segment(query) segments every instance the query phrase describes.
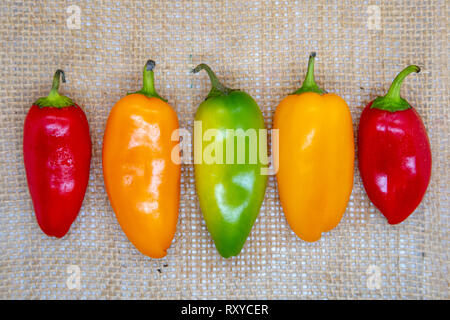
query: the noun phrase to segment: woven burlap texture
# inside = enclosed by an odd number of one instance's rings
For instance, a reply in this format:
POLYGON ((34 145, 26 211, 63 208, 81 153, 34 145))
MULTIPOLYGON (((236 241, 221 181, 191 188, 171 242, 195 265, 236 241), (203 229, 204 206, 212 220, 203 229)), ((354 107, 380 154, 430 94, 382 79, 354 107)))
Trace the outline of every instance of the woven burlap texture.
POLYGON ((0 298, 162 299, 241 298, 297 299, 330 298, 448 299, 449 189, 449 150, 448 1, 203 1, 105 1, 3 1, 1 5, 0 186, 0 298), (408 64, 420 64, 422 73, 408 76, 401 93, 421 114, 429 134, 433 157, 432 180, 422 203, 411 217, 399 225, 391 227, 365 194, 355 160, 355 183, 347 210, 339 226, 314 243, 302 242, 288 227, 280 205, 275 178, 270 177, 260 214, 240 256, 226 260, 218 254, 206 229, 195 191, 193 165, 182 165, 180 216, 175 237, 165 259, 154 260, 141 255, 127 239, 117 222, 106 195, 102 176, 101 153, 103 134, 108 113, 115 102, 127 93, 140 89, 143 64, 150 58, 156 61, 156 84, 158 91, 176 110, 182 127, 192 130, 195 111, 211 87, 205 73, 194 75, 188 71, 200 62, 209 63, 227 86, 244 90, 254 97, 264 114, 267 128, 271 128, 273 112, 281 99, 298 88, 305 74, 308 54, 317 51, 316 78, 320 86, 343 97, 351 108, 355 132, 363 106, 380 94, 384 94, 395 75, 408 64), (48 93, 53 73, 58 67, 65 71, 67 80, 60 90, 83 107, 89 120, 93 145, 90 179, 82 209, 70 231, 62 240, 46 237, 36 223, 27 186, 22 154, 23 122, 32 102, 48 93), (79 270, 80 287, 70 284, 79 270), (80 11, 79 29, 76 22, 77 7, 80 11))

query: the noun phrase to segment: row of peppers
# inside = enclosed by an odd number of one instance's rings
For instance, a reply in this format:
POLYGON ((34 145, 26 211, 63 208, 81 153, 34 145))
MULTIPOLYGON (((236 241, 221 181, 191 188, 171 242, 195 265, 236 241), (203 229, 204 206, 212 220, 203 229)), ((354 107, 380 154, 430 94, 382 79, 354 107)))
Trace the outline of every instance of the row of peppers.
MULTIPOLYGON (((154 90, 154 62, 150 59, 144 68, 142 89, 119 100, 109 114, 103 141, 103 175, 108 196, 119 223, 128 238, 140 252, 152 258, 164 258, 174 236, 178 219, 180 188, 180 165, 171 160, 171 154, 179 148, 177 136, 173 140, 173 134, 179 126, 176 111, 154 90)), ((272 126, 279 131, 278 153, 274 155, 279 164, 277 179, 280 199, 287 221, 292 229, 301 239, 312 242, 319 240, 323 232, 330 231, 338 225, 345 211, 352 191, 354 171, 354 143, 352 119, 348 104, 341 98, 318 87, 314 79, 314 52, 310 56, 306 77, 302 87, 282 100, 276 109, 272 126)), ((65 83, 64 71, 57 69, 49 96, 36 100, 25 119, 23 149, 27 178, 37 220, 42 230, 49 236, 64 237, 80 210, 88 182, 91 156, 91 142, 87 118, 81 108, 69 98, 59 94, 60 76, 65 83)), ((358 132, 358 155, 361 178, 369 198, 391 224, 397 224, 405 220, 419 205, 429 183, 431 171, 431 152, 428 137, 420 116, 400 94, 401 84, 408 74, 421 70, 412 64, 399 73, 385 96, 377 98, 366 106, 361 115, 358 132)), ((259 173, 264 164, 259 159, 256 163, 232 164, 195 164, 195 183, 201 209, 208 229, 220 254, 225 258, 239 254, 259 213, 266 189, 267 176, 259 173)), ((192 72, 207 71, 212 84, 211 90, 196 112, 195 120, 202 121, 203 129, 265 129, 264 118, 255 100, 245 92, 224 86, 206 64, 200 64, 192 72)))

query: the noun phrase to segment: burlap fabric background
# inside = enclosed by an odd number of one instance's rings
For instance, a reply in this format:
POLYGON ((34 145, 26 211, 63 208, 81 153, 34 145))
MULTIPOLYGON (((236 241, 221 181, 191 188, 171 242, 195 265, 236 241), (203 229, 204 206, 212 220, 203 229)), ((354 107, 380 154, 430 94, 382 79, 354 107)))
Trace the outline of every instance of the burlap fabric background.
POLYGON ((0 150, 0 256, 0 298, 155 298, 390 298, 448 298, 449 190, 448 51, 449 1, 439 1, 264 1, 104 1, 1 1, 0 150), (192 129, 195 109, 211 88, 206 74, 193 75, 188 72, 197 63, 208 62, 228 86, 243 89, 254 97, 264 114, 268 129, 277 103, 299 86, 304 76, 309 52, 317 50, 316 77, 320 86, 343 97, 351 107, 355 131, 363 105, 385 92, 394 76, 408 64, 419 64, 424 72, 407 77, 402 94, 421 114, 429 133, 433 154, 432 180, 422 204, 407 221, 397 226, 389 226, 384 218, 369 202, 356 169, 353 193, 346 212, 338 227, 313 245, 298 239, 287 225, 280 206, 275 179, 270 177, 263 206, 244 249, 238 257, 225 260, 216 252, 200 212, 194 186, 193 165, 183 165, 180 215, 176 236, 166 258, 154 261, 140 254, 125 237, 111 209, 104 188, 101 164, 101 146, 107 116, 114 103, 126 93, 141 88, 141 68, 149 57, 157 61, 156 84, 159 91, 176 108, 182 127, 192 129), (25 116, 32 102, 48 93, 53 73, 57 68, 65 69, 68 81, 61 89, 85 109, 89 120, 93 142, 93 153, 90 181, 82 209, 68 235, 60 240, 50 239, 43 234, 36 223, 26 182, 22 153, 22 129, 25 116), (66 8, 76 4, 81 10, 81 29, 68 29, 66 8), (81 289, 69 289, 67 282, 71 275, 71 266, 79 266, 81 289), (379 8, 380 22, 375 18, 379 8))

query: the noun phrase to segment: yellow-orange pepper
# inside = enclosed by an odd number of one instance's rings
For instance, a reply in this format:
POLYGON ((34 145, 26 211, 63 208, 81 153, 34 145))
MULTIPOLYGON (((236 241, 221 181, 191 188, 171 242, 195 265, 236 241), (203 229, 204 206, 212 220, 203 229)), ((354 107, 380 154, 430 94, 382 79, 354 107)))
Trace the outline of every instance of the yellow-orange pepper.
POLYGON ((175 234, 179 208, 180 175, 178 131, 173 131, 179 128, 176 112, 156 92, 154 88, 153 61, 149 60, 144 69, 144 82, 143 89, 137 92, 126 96, 118 101, 110 112, 105 132, 103 146, 103 168, 105 185, 108 196, 119 223, 128 238, 141 253, 153 258, 160 258, 165 256, 175 234))
POLYGON ((352 190, 354 163, 354 142, 352 120, 348 106, 342 98, 334 94, 325 93, 317 85, 314 80, 314 52, 310 57, 306 78, 301 88, 281 101, 276 110, 274 117, 274 129, 279 129, 279 153, 274 155, 279 167, 277 174, 277 178, 280 200, 287 220, 292 229, 301 239, 312 242, 320 239, 322 233, 331 230, 337 226, 345 211, 352 190))

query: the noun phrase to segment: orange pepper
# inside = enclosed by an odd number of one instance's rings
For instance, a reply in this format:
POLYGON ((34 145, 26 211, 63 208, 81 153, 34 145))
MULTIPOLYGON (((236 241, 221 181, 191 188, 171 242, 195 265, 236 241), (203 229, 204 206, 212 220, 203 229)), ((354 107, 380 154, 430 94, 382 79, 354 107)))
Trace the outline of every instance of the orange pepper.
POLYGON ((354 142, 352 120, 348 106, 342 98, 334 94, 325 93, 315 84, 313 72, 315 53, 310 56, 307 76, 301 88, 281 101, 274 114, 274 128, 279 130, 279 152, 274 156, 279 166, 277 177, 280 200, 287 220, 294 232, 303 240, 312 242, 320 239, 322 233, 335 228, 341 220, 351 193, 353 184, 354 156, 354 142))
POLYGON ((178 119, 175 111, 155 92, 153 74, 154 62, 149 59, 144 70, 144 85, 142 90, 126 96, 118 101, 111 111, 108 119, 103 142, 103 168, 105 185, 108 196, 119 223, 128 238, 141 253, 153 258, 161 258, 165 256, 175 234, 179 208, 180 178, 180 164, 171 158, 172 152, 179 156, 178 133, 173 131, 179 128, 178 119))

